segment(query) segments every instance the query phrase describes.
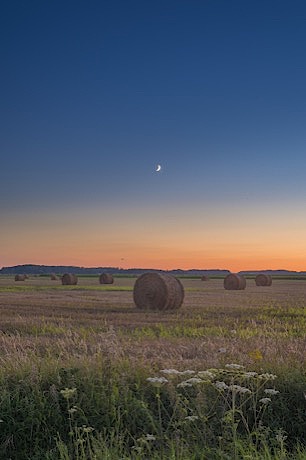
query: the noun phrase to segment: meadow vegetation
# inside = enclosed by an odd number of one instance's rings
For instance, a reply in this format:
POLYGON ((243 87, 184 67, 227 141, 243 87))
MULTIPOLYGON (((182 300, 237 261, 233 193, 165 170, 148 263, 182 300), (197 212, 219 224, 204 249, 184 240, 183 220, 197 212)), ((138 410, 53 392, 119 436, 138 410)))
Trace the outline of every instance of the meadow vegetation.
POLYGON ((306 339, 306 280, 276 279, 270 287, 257 287, 253 279, 247 279, 247 288, 242 291, 225 291, 222 279, 213 279, 205 283, 198 279, 186 278, 181 280, 185 289, 185 300, 180 310, 163 312, 138 310, 133 303, 133 278, 117 277, 112 285, 101 285, 96 277, 80 277, 77 286, 64 286, 45 277, 32 277, 27 281, 15 283, 13 276, 0 278, 0 308, 1 320, 0 345, 0 458, 16 460, 171 459, 184 460, 209 459, 306 459, 306 339))

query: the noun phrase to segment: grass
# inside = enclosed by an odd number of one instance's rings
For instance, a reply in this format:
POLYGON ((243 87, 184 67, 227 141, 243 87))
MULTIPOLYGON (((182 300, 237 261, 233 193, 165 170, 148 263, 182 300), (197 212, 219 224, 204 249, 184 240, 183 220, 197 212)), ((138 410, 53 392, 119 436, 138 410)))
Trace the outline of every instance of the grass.
POLYGON ((306 325, 305 280, 274 280, 272 287, 257 288, 253 280, 248 280, 246 291, 224 291, 222 278, 203 283, 198 279, 183 279, 185 298, 182 308, 175 312, 140 311, 134 307, 132 292, 135 279, 119 277, 112 286, 99 285, 96 277, 80 277, 78 286, 64 286, 43 277, 31 278, 20 285, 11 277, 0 277, 0 307, 1 321, 0 344, 0 458, 22 460, 68 460, 161 458, 186 459, 306 459, 305 419, 306 365, 305 347, 306 325), (195 374, 213 368, 227 384, 242 384, 239 373, 231 376, 224 371, 231 362, 243 365, 244 370, 278 375, 271 383, 279 393, 263 411, 258 402, 263 396, 254 383, 244 382, 244 386, 251 389, 252 397, 246 402, 239 396, 232 405, 232 392, 218 393, 214 385, 217 378, 202 385, 180 388, 172 378, 164 385, 156 387, 146 379, 163 376, 161 369, 193 370, 195 374), (199 419, 185 418, 196 415, 199 419))

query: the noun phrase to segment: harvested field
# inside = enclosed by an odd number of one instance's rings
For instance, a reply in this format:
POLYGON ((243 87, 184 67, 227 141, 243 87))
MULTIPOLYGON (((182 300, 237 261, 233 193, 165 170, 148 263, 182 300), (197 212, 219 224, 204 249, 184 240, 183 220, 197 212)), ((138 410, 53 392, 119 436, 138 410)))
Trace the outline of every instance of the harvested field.
POLYGON ((111 353, 164 366, 177 364, 189 366, 218 365, 226 360, 248 364, 258 361, 262 364, 272 362, 276 365, 292 361, 304 365, 306 358, 304 351, 306 343, 306 311, 305 306, 306 280, 274 280, 273 286, 258 288, 253 281, 248 283, 245 291, 226 291, 223 287, 223 279, 213 279, 207 284, 198 279, 181 279, 185 292, 184 303, 179 311, 139 311, 133 303, 133 288, 136 278, 116 278, 114 285, 101 286, 95 277, 80 277, 78 286, 64 286, 44 277, 33 278, 24 285, 16 285, 13 277, 1 277, 0 282, 0 298, 1 332, 0 349, 3 360, 15 353, 26 355, 28 351, 36 353, 40 356, 65 350, 71 357, 76 343, 82 344, 82 355, 93 355, 99 347, 105 344, 110 332, 116 339, 118 350, 112 349, 111 353))

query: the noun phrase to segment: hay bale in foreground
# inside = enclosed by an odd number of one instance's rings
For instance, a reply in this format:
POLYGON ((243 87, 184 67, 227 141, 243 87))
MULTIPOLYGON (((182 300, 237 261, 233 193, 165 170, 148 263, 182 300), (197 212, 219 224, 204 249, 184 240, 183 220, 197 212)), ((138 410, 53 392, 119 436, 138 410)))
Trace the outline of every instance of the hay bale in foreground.
POLYGON ((133 296, 136 307, 141 309, 160 310, 173 310, 177 309, 182 305, 184 298, 184 289, 182 283, 172 275, 168 274, 150 272, 142 275, 136 280, 133 292, 133 296))
POLYGON ((50 277, 52 281, 53 280, 58 280, 59 279, 57 275, 55 273, 51 273, 50 277))
POLYGON ((16 275, 15 276, 15 281, 25 281, 26 277, 26 275, 22 274, 18 274, 16 275))
POLYGON ((241 275, 231 273, 225 277, 224 282, 224 288, 227 290, 244 290, 246 287, 246 282, 245 278, 241 275))
POLYGON ((256 286, 271 286, 272 284, 272 279, 271 275, 263 274, 258 274, 255 279, 256 286))
POLYGON ((103 273, 99 276, 99 280, 100 284, 112 284, 114 283, 114 279, 112 275, 107 273, 103 273))
POLYGON ((65 285, 76 285, 78 281, 78 279, 76 275, 75 274, 65 273, 62 277, 62 284, 65 285))

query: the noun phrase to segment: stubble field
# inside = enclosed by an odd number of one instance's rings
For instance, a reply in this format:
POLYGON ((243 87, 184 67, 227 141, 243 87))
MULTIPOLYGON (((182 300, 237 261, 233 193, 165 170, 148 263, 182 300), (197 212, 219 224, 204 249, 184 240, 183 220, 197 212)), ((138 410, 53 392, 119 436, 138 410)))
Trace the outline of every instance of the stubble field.
MULTIPOLYGON (((284 430, 287 446, 283 444, 275 447, 268 435, 260 445, 248 433, 246 440, 256 447, 256 453, 266 445, 269 452, 265 458, 289 458, 291 452, 304 442, 306 404, 303 393, 306 389, 306 302, 306 280, 274 279, 271 287, 256 287, 254 279, 247 279, 247 288, 242 291, 225 291, 222 278, 203 282, 199 279, 181 278, 185 291, 184 305, 175 312, 142 311, 136 308, 133 301, 133 289, 135 278, 116 277, 113 285, 100 285, 97 277, 79 277, 78 286, 62 286, 60 281, 52 281, 47 277, 33 277, 23 282, 15 282, 13 277, 1 276, 0 281, 0 313, 1 317, 0 352, 2 397, 1 402, 1 458, 22 459, 166 458, 248 458, 250 447, 237 450, 237 438, 223 434, 220 421, 218 436, 224 440, 224 447, 216 446, 216 441, 211 434, 211 441, 191 441, 193 455, 185 438, 179 451, 173 448, 178 424, 173 406, 177 407, 176 392, 163 384, 157 390, 165 393, 163 404, 165 412, 161 421, 161 408, 156 407, 156 393, 151 393, 148 378, 156 376, 160 379, 162 369, 174 369, 180 372, 191 371, 195 374, 208 369, 225 369, 228 364, 236 364, 259 375, 272 373, 278 376, 280 395, 274 409, 277 415, 272 415, 272 408, 266 411, 269 420, 276 421, 275 430, 284 430), (112 437, 118 428, 119 419, 129 426, 121 425, 122 439, 115 444, 122 450, 112 453, 113 445, 112 437), (93 428, 87 442, 78 431, 80 426, 93 428), (146 411, 137 422, 136 405, 146 405, 146 411), (79 420, 71 411, 71 402, 82 415, 79 420), (143 437, 153 432, 155 440, 151 443, 143 437), (76 395, 65 396, 65 389, 75 390, 76 395), (24 386, 27 390, 29 400, 25 402, 24 386), (82 454, 79 444, 85 446, 82 454)), ((235 419, 241 409, 237 407, 232 414, 232 426, 242 424, 235 419)), ((190 396, 188 409, 186 417, 193 413, 190 396)), ((298 455, 295 449, 295 458, 306 458, 298 455)), ((208 415, 196 414, 204 419, 208 415)), ((253 422, 253 430, 259 432, 253 422)), ((242 428, 241 437, 246 438, 242 428)))

